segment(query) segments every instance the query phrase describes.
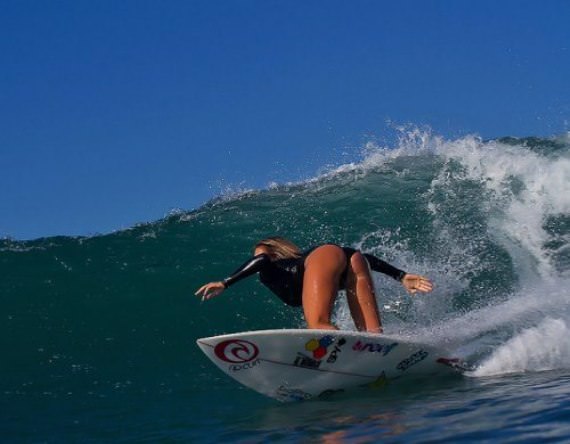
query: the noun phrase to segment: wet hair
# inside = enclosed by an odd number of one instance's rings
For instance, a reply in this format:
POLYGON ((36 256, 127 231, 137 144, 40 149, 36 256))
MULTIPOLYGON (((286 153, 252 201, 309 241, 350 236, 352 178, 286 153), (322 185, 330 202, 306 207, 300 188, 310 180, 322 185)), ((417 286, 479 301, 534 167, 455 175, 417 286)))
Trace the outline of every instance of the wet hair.
POLYGON ((284 238, 277 236, 273 236, 261 240, 254 246, 254 250, 260 247, 265 247, 270 251, 268 253, 272 260, 287 259, 299 258, 302 254, 300 249, 292 242, 284 238))

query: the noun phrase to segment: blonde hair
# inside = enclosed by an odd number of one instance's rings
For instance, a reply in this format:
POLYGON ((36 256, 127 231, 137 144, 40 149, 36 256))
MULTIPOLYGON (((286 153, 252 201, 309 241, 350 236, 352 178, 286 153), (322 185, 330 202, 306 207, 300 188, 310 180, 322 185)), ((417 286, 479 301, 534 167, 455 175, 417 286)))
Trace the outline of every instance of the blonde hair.
POLYGON ((277 236, 272 236, 274 237, 269 237, 260 241, 254 246, 254 250, 260 247, 266 247, 269 251, 269 255, 273 260, 298 258, 301 257, 301 251, 295 244, 288 240, 284 238, 277 236))

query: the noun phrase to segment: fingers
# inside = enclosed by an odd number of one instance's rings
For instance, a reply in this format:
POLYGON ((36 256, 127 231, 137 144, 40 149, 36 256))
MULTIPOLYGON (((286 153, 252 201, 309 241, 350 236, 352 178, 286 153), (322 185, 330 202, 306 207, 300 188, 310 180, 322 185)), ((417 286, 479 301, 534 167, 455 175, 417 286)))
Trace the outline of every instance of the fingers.
POLYGON ((415 284, 415 289, 422 292, 429 292, 433 290, 433 285, 429 279, 425 277, 421 276, 419 276, 415 284))
POLYGON ((220 294, 221 292, 222 291, 216 288, 209 288, 207 292, 203 295, 202 299, 204 300, 208 300, 220 294))
POLYGON ((198 289, 195 293, 196 296, 201 296, 202 300, 207 300, 212 298, 218 295, 222 292, 224 288, 222 283, 218 282, 211 282, 204 285, 198 289))
POLYGON ((423 293, 429 292, 433 290, 433 285, 431 281, 427 277, 418 275, 407 275, 405 278, 405 285, 408 290, 412 295, 419 291, 423 293))
POLYGON ((201 287, 195 292, 195 295, 200 296, 198 295, 203 295, 203 293, 207 292, 208 288, 210 284, 206 284, 201 287))
POLYGON ((206 285, 200 288, 196 294, 197 295, 202 297, 202 299, 208 299, 211 297, 212 289, 212 285, 210 284, 206 284, 206 285))

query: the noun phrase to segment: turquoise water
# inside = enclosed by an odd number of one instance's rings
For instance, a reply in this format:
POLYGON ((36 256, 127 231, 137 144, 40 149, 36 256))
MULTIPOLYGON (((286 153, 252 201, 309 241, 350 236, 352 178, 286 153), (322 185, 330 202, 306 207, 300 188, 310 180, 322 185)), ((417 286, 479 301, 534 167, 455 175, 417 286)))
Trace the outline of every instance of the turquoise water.
MULTIPOLYGON (((56 237, 23 242, 7 239, 0 241, 1 297, 0 437, 7 442, 201 441, 388 442, 569 440, 570 312, 568 308, 570 275, 570 145, 567 138, 482 140, 470 137, 449 141, 422 132, 411 132, 389 149, 370 144, 357 162, 341 166, 308 181, 224 195, 197 209, 112 234, 90 237, 56 237), (429 295, 409 297, 395 281, 375 276, 386 331, 445 346, 477 367, 467 376, 393 383, 378 391, 361 390, 305 403, 281 404, 237 385, 202 356, 194 341, 199 337, 245 330, 304 326, 300 311, 282 304, 254 279, 241 282, 216 299, 202 303, 192 295, 199 284, 224 277, 247 258, 255 240, 275 233, 290 238, 304 248, 327 241, 354 246, 378 255, 404 269, 429 275, 437 288, 429 295)), ((343 328, 353 329, 344 299, 338 298, 334 321, 343 328)))

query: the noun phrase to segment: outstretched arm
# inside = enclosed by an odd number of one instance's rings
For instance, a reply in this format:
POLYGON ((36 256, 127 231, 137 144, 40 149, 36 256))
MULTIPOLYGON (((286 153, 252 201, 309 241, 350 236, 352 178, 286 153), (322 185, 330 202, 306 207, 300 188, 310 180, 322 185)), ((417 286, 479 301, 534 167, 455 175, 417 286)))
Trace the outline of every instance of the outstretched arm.
POLYGON ((264 267, 270 260, 269 256, 265 254, 261 254, 251 258, 243 264, 228 277, 222 281, 215 281, 204 285, 196 291, 195 295, 201 296, 203 300, 212 298, 222 293, 228 287, 237 282, 262 270, 264 267))
POLYGON ((409 274, 374 256, 369 254, 363 254, 368 261, 372 270, 385 274, 401 282, 408 292, 414 295, 417 291, 424 292, 428 292, 432 290, 433 286, 430 280, 426 277, 414 274, 409 274))
POLYGON ((370 254, 364 254, 364 256, 367 260, 372 270, 385 274, 391 277, 396 280, 401 281, 406 274, 406 272, 397 268, 386 262, 370 254))

